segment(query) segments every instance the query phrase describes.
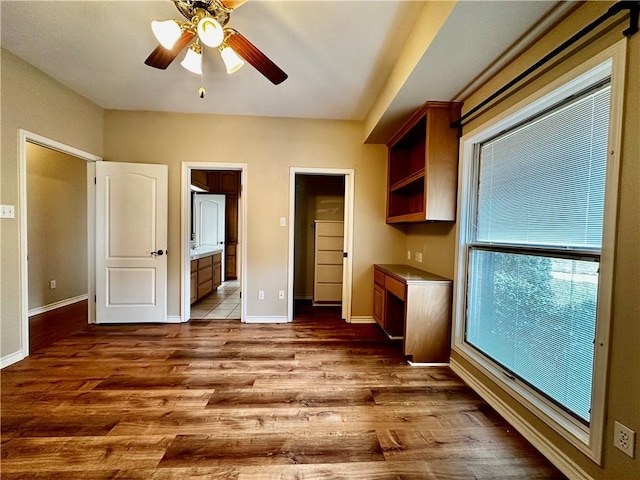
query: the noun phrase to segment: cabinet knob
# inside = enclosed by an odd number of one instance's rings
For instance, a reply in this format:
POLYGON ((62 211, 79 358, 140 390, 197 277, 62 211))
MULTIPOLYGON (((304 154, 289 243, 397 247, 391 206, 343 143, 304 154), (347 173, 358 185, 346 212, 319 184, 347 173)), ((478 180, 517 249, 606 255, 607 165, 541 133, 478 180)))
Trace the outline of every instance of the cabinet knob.
POLYGON ((157 250, 159 251, 151 252, 152 257, 153 256, 162 256, 165 252, 162 250, 157 250))

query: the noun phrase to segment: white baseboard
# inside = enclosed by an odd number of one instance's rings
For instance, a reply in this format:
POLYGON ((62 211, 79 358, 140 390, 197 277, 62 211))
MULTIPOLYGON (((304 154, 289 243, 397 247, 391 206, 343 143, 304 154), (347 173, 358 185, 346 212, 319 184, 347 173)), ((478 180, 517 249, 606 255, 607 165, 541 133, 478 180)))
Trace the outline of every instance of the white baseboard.
POLYGON ((288 323, 288 320, 287 316, 245 316, 244 322, 247 323, 288 323))
POLYGON ((177 315, 173 315, 175 316, 166 316, 166 318, 165 322, 168 323, 183 323, 181 316, 177 315))
POLYGON ((471 373, 453 359, 450 360, 450 368, 469 386, 477 393, 493 408, 503 417, 553 464, 564 474, 570 479, 583 480, 594 480, 572 460, 525 420, 514 410, 506 403, 483 384, 476 379, 471 373))
POLYGON ((26 357, 21 350, 18 351, 13 353, 5 356, 0 359, 0 369, 2 369, 20 361, 26 357))
POLYGON ((433 363, 415 362, 411 361, 407 361, 407 362, 410 366, 419 367, 446 367, 451 365, 448 363, 439 363, 437 362, 433 363))
POLYGON ((69 298, 43 306, 32 309, 27 312, 29 317, 51 311, 60 308, 71 305, 78 302, 88 300, 88 294, 85 294, 69 298))
POLYGON ((371 316, 351 316, 350 323, 355 324, 369 324, 376 323, 375 319, 371 316))

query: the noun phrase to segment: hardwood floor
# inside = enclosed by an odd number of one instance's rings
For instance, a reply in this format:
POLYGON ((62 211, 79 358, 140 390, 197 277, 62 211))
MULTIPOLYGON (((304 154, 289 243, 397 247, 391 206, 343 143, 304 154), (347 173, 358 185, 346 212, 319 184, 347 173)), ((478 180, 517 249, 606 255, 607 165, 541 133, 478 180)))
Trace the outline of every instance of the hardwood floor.
POLYGON ((1 372, 1 478, 10 479, 304 479, 558 479, 566 478, 447 368, 422 368, 407 366, 395 345, 374 325, 348 325, 338 319, 334 310, 301 308, 292 324, 243 324, 234 320, 201 320, 179 325, 86 326, 82 331, 41 350, 1 372))
POLYGON ((33 353, 42 348, 50 345, 59 340, 66 338, 75 332, 83 329, 88 321, 88 300, 73 303, 73 304, 40 314, 29 317, 29 351, 33 353))

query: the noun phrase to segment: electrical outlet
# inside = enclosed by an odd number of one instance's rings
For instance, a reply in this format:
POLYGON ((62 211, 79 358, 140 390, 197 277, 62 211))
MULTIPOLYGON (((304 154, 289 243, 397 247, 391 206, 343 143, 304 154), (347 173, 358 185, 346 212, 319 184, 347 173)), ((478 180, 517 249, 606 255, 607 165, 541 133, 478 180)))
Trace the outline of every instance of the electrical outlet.
POLYGON ((411 260, 411 252, 409 249, 407 252, 407 259, 410 260, 411 260))
POLYGON ((634 458, 635 444, 635 432, 622 424, 616 421, 614 423, 614 446, 632 458, 634 458))
POLYGON ((50 289, 56 289, 56 280, 51 280, 50 283, 50 289))
POLYGON ((264 295, 264 291, 258 291, 258 300, 264 300, 265 296, 264 295))
POLYGON ((416 261, 421 263, 422 261, 422 253, 420 252, 416 252, 415 255, 415 259, 416 261))
POLYGON ((285 292, 282 290, 280 290, 278 294, 278 298, 281 299, 285 299, 285 292))

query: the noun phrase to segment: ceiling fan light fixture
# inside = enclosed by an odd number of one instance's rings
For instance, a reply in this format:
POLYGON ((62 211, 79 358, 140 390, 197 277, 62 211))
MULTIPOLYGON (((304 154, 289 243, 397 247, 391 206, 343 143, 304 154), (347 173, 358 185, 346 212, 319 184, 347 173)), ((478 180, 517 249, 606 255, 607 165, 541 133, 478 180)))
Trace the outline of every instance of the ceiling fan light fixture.
POLYGON ((154 35, 160 44, 166 49, 171 50, 182 34, 182 30, 179 23, 175 20, 167 20, 165 21, 152 21, 151 26, 154 35))
POLYGON ((228 75, 237 72, 244 64, 244 62, 232 48, 224 44, 220 48, 221 56, 225 64, 228 75))
POLYGON ((210 16, 205 16, 197 23, 197 30, 200 40, 206 45, 210 47, 218 47, 222 42, 224 38, 224 32, 222 27, 216 19, 210 16))
POLYGON ((189 44, 189 48, 181 64, 185 69, 193 73, 197 74, 202 75, 202 49, 200 45, 196 43, 189 44))

